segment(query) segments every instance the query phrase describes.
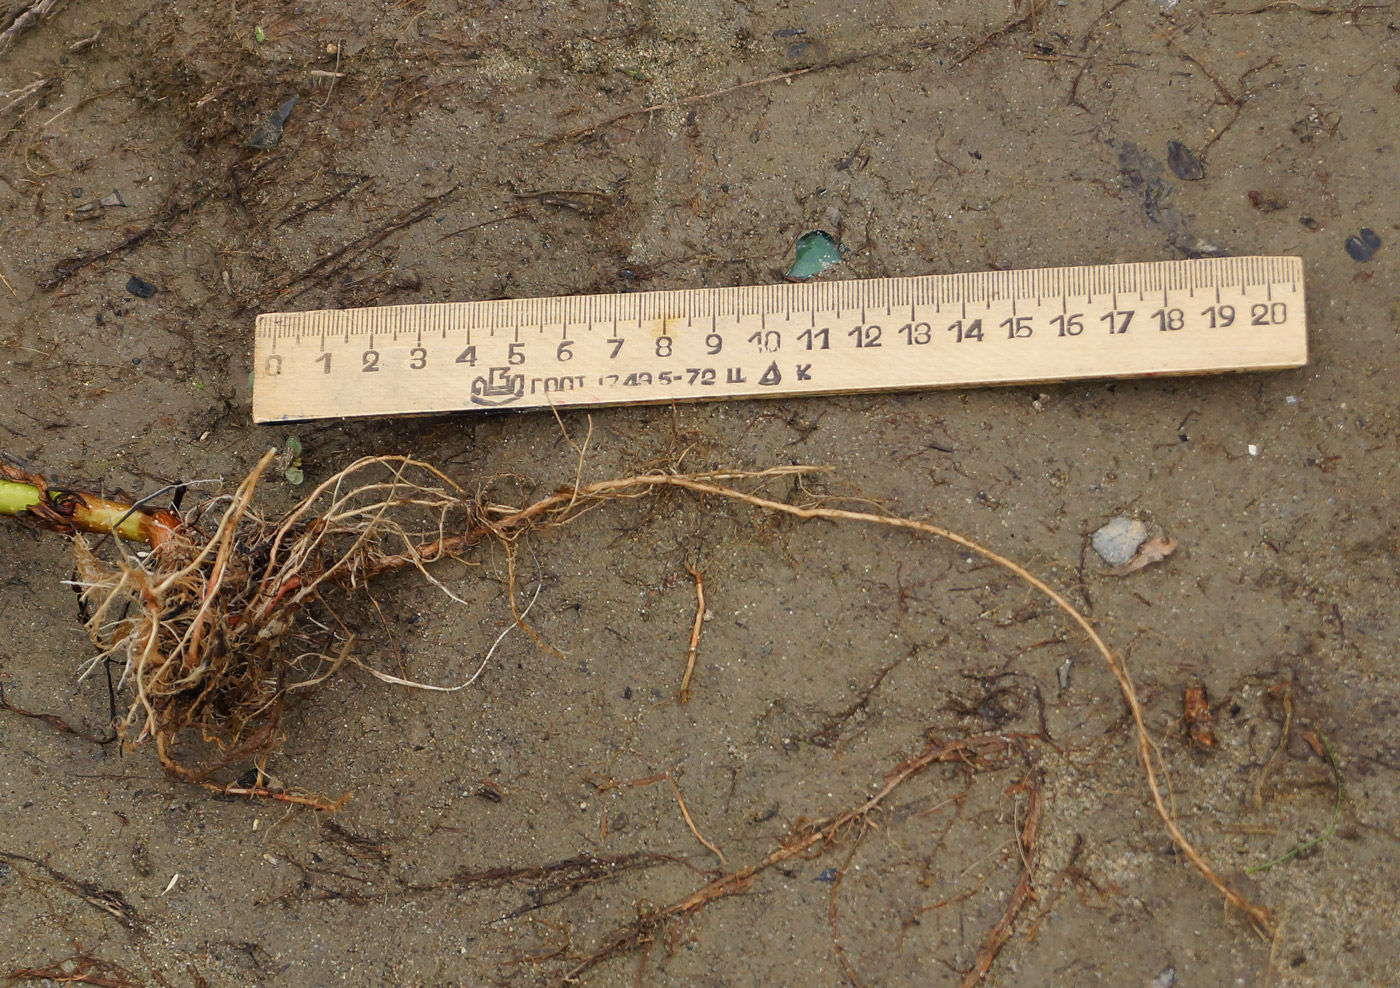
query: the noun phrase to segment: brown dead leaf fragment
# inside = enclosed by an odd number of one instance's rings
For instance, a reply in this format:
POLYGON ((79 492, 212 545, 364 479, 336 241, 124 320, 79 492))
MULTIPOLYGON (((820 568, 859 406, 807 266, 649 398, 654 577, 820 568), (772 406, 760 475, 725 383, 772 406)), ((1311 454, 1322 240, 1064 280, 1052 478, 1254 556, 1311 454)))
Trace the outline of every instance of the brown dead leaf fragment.
POLYGON ((1208 693, 1202 680, 1193 676, 1188 680, 1183 697, 1183 710, 1190 740, 1199 747, 1208 750, 1218 748, 1218 742, 1213 732, 1213 722, 1208 693))
POLYGON ((142 988, 130 972, 115 963, 107 962, 83 953, 79 953, 44 967, 16 969, 7 975, 7 985, 23 980, 40 980, 49 983, 93 985, 102 988, 142 988))
POLYGON ((1107 574, 1113 576, 1124 576, 1143 568, 1161 561, 1173 554, 1179 543, 1175 538, 1164 539, 1160 538, 1153 538, 1144 543, 1127 563, 1108 569, 1107 574))

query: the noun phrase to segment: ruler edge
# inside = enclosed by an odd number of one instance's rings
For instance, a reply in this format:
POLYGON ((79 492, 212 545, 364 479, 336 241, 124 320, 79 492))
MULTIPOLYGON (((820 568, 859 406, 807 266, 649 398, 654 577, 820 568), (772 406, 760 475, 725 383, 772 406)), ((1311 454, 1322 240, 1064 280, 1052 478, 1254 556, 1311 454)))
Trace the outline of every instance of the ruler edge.
MULTIPOLYGON (((402 418, 532 412, 670 405, 731 401, 800 399, 838 395, 916 393, 927 391, 950 391, 1100 381, 1136 381, 1156 378, 1209 377, 1299 369, 1308 365, 1311 357, 1304 262, 1301 254, 1251 255, 1212 258, 1187 258, 905 276, 886 278, 858 278, 824 282, 796 282, 689 289, 663 289, 632 293, 593 293, 582 295, 531 296, 527 298, 404 303, 392 306, 364 306, 341 309, 286 310, 258 314, 255 319, 252 409, 251 417, 254 425, 273 425, 320 421, 346 421, 385 417, 402 418), (454 407, 328 415, 261 417, 257 414, 258 357, 267 337, 263 327, 277 317, 311 317, 321 313, 335 313, 346 319, 358 314, 396 309, 449 307, 518 302, 586 304, 586 299, 612 300, 635 298, 640 308, 648 297, 693 296, 697 293, 738 296, 755 289, 805 289, 821 284, 917 283, 992 278, 997 275, 1029 280, 1038 275, 1111 268, 1138 269, 1201 263, 1235 262, 1241 266, 1251 261, 1284 263, 1302 301, 1300 358, 1241 367, 1193 368, 1019 378, 1004 380, 969 380, 957 382, 778 392, 734 393, 666 398, 537 404, 494 409, 454 407)), ((1003 295, 999 299, 1033 297, 1026 295, 1003 295)), ((1266 279, 1276 284, 1285 279, 1266 279)))
MULTIPOLYGON (((332 313, 352 317, 356 314, 415 308, 435 308, 532 302, 538 303, 583 304, 585 300, 637 299, 640 306, 647 299, 697 295, 720 297, 758 290, 799 291, 821 287, 860 284, 914 284, 922 282, 964 281, 1001 276, 1010 278, 1112 268, 1141 269, 1191 264, 1245 264, 1251 261, 1282 262, 1297 270, 1289 272, 1306 299, 1303 259, 1300 255, 1244 255, 1208 258, 1186 258, 991 270, 937 274, 783 282, 768 284, 649 290, 637 292, 539 296, 501 299, 474 299, 440 302, 408 302, 387 306, 361 306, 336 309, 282 310, 257 314, 255 318, 255 339, 261 339, 264 324, 278 317, 309 317, 321 313, 332 313)), ((1030 294, 1000 297, 1030 298, 1030 294)))

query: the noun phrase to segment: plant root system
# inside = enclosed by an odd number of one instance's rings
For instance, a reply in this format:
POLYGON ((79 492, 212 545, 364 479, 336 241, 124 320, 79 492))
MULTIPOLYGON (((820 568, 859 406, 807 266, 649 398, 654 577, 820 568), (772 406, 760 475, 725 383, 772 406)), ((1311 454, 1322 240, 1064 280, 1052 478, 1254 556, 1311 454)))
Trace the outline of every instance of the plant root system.
MULTIPOLYGON (((1227 885, 1178 827, 1159 782, 1158 753, 1126 665, 1067 598, 1018 564, 951 530, 908 518, 775 499, 735 488, 826 471, 823 467, 791 466, 755 472, 654 473, 565 487, 525 507, 492 503, 485 493, 470 494, 434 466, 401 455, 363 458, 324 481, 280 520, 266 520, 252 508, 255 489, 276 454, 270 450, 232 494, 212 499, 174 520, 133 506, 115 517, 104 516, 115 534, 113 551, 102 553, 79 531, 93 528, 80 520, 96 502, 69 491, 59 498, 33 475, 6 476, 13 503, 16 485, 33 487, 35 496, 16 512, 33 524, 72 533, 84 621, 98 652, 85 665, 84 676, 111 660, 122 667, 121 683, 134 697, 117 730, 128 743, 153 741, 161 764, 172 776, 208 787, 331 808, 337 804, 257 786, 229 790, 214 774, 270 750, 280 740, 281 718, 289 698, 326 680, 348 661, 387 682, 420 686, 363 664, 353 654, 353 636, 338 615, 370 579, 411 566, 435 587, 457 599, 430 571, 430 563, 460 556, 486 539, 501 540, 511 552, 515 538, 533 529, 560 526, 603 503, 679 491, 798 519, 875 525, 933 536, 959 545, 1012 574, 1050 600, 1092 645, 1115 677, 1135 728, 1137 751, 1154 807, 1175 844, 1202 876, 1262 931, 1273 931, 1270 913, 1227 885), (152 548, 137 554, 125 540, 133 520, 152 548), (211 748, 202 759, 188 753, 189 738, 197 732, 211 748)), ((898 782, 894 780, 863 808, 805 829, 763 862, 725 875, 700 891, 641 921, 650 926, 623 930, 594 956, 600 960, 643 940, 653 925, 690 912, 710 899, 743 889, 765 867, 832 837, 868 812, 898 782)), ((935 760, 986 754, 933 747, 895 772, 897 781, 935 760)), ((1033 829, 1021 841, 1033 843, 1033 829)))

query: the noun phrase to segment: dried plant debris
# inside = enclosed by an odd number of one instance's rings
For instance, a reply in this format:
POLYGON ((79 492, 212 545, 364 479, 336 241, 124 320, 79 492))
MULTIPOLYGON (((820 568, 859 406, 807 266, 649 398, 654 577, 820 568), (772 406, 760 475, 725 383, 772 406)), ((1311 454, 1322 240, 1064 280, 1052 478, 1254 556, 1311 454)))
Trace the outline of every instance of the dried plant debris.
POLYGON ((1279 193, 1267 190, 1250 190, 1246 195, 1252 207, 1262 212, 1275 212, 1289 207, 1289 200, 1279 193))
MULTIPOLYGON (((1203 878, 1262 930, 1273 930, 1272 914, 1226 883, 1180 829, 1160 783, 1153 739, 1129 673, 1089 620, 1060 593, 1019 564, 958 533, 923 521, 832 506, 823 500, 797 504, 740 488, 828 472, 826 467, 800 466, 693 474, 658 472, 565 487, 526 506, 493 503, 486 492, 469 493, 433 465, 404 456, 366 457, 325 479, 279 520, 263 517, 253 507, 254 492, 280 451, 270 449, 232 494, 216 497, 180 515, 48 487, 43 477, 0 463, 0 513, 73 536, 76 588, 95 653, 84 665, 83 676, 112 663, 122 670, 119 685, 132 699, 117 728, 128 744, 153 742, 161 764, 172 776, 225 793, 268 797, 329 810, 340 804, 266 785, 260 770, 248 781, 218 782, 217 775, 272 749, 280 739, 281 715, 291 695, 313 688, 349 663, 388 683, 445 691, 466 688, 477 676, 451 687, 414 683, 376 668, 353 655, 354 637, 340 615, 378 574, 411 568, 455 601, 460 599, 432 573, 431 563, 464 555, 483 540, 501 540, 511 560, 513 540, 530 529, 563 525, 607 502, 677 492, 794 518, 885 527, 942 539, 985 559, 1045 597, 1101 657, 1118 685, 1133 725, 1138 758, 1155 811, 1177 847, 1203 878), (150 551, 137 553, 126 540, 147 542, 150 551), (83 533, 105 533, 94 544, 83 533)), ((673 906, 676 916, 752 877, 752 866, 673 906)), ((913 770, 944 757, 933 748, 905 765, 913 770)), ((792 848, 829 840, 832 834, 819 827, 792 848)), ((619 930, 617 943, 629 941, 629 931, 619 930)), ((857 820, 832 821, 839 828, 857 820)))
POLYGON ((1204 682, 1198 677, 1193 676, 1188 681, 1183 694, 1183 715, 1188 731, 1189 740, 1196 746, 1206 750, 1218 749, 1218 741, 1213 730, 1213 717, 1208 693, 1204 682))
POLYGON ((1165 539, 1159 537, 1153 538, 1142 544, 1134 555, 1128 562, 1107 571, 1110 576, 1124 576, 1150 565, 1163 561, 1174 553, 1179 544, 1178 540, 1173 538, 1165 539))
POLYGON ((22 4, 16 9, 11 4, 11 9, 4 16, 0 16, 0 52, 4 52, 18 35, 32 25, 55 10, 64 0, 33 0, 33 2, 22 4))
POLYGON ((94 882, 73 877, 42 860, 11 852, 0 850, 0 859, 12 865, 21 862, 31 866, 44 882, 67 892, 97 910, 110 916, 129 930, 138 931, 144 928, 143 921, 135 909, 120 890, 105 887, 94 882))
POLYGON ((1335 797, 1332 814, 1325 829, 1315 837, 1302 841, 1282 855, 1264 863, 1244 868, 1245 874, 1256 874, 1311 852, 1331 837, 1336 830, 1345 801, 1345 787, 1339 763, 1330 743, 1319 730, 1309 730, 1304 733, 1305 739, 1316 755, 1327 762, 1331 770, 1335 787, 1335 797))
MULTIPOLYGON (((638 918, 605 934, 596 949, 570 966, 556 984, 572 984, 588 972, 613 959, 640 952, 645 959, 647 946, 664 935, 667 928, 704 910, 711 902, 748 891, 763 873, 797 857, 811 857, 845 839, 857 844, 882 803, 903 784, 938 764, 955 765, 964 771, 995 770, 1030 757, 1031 735, 980 735, 944 742, 927 736, 922 751, 894 765, 865 801, 841 813, 813 821, 797 820, 775 850, 747 866, 722 871, 703 886, 659 908, 638 909, 638 918)), ((999 921, 989 930, 961 984, 965 988, 973 988, 985 976, 1026 902, 1031 898, 1031 886, 1037 861, 1037 835, 1044 805, 1040 772, 1032 768, 1022 782, 1009 788, 1007 793, 1027 795, 1017 839, 1022 864, 1020 875, 999 921)), ((831 876, 832 895, 840 883, 844 867, 831 876)), ((862 984, 847 965, 847 975, 853 984, 862 984)))
POLYGON ((43 985, 64 984, 82 984, 96 986, 100 988, 142 988, 133 973, 117 964, 105 961, 85 953, 78 953, 39 968, 17 968, 6 974, 7 985, 27 980, 39 980, 43 985))

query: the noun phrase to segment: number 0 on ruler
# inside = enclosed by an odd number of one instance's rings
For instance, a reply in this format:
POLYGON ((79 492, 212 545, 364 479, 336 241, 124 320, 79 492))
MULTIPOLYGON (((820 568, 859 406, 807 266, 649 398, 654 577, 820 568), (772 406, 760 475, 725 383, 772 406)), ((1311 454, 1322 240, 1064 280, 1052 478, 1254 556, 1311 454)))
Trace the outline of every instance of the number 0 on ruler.
POLYGON ((1297 257, 1240 257, 936 276, 262 314, 256 321, 253 417, 259 424, 325 418, 884 391, 1295 368, 1307 363, 1307 347, 1302 264, 1297 257))

